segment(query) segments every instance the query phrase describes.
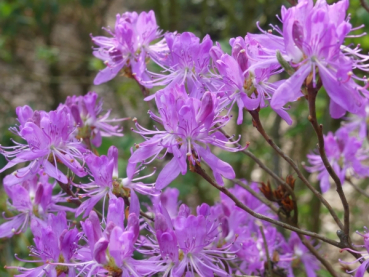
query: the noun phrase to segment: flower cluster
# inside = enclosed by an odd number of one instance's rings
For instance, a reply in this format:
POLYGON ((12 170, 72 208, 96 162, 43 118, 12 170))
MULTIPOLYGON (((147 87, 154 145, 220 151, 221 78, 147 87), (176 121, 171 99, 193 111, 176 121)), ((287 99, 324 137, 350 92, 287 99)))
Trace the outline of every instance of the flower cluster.
MULTIPOLYGON (((271 224, 258 222, 251 216, 238 207, 224 194, 220 194, 220 202, 211 207, 206 202, 196 208, 197 214, 192 214, 191 209, 178 201, 179 191, 172 188, 160 192, 171 180, 183 170, 187 170, 187 160, 190 168, 205 161, 213 171, 216 179, 221 182, 223 177, 234 178, 233 168, 210 152, 209 144, 230 151, 239 151, 238 147, 225 146, 230 141, 219 131, 231 118, 213 110, 219 99, 209 92, 205 93, 202 101, 187 95, 183 86, 169 89, 160 91, 155 96, 160 116, 150 112, 152 119, 163 125, 166 131, 150 131, 136 123, 137 132, 145 138, 146 142, 139 144, 129 160, 126 169, 126 177, 120 177, 118 170, 118 149, 111 145, 107 154, 98 156, 90 143, 96 135, 121 135, 118 128, 108 124, 107 115, 98 116, 101 112, 101 105, 96 106, 96 94, 90 93, 85 96, 71 97, 54 112, 33 111, 27 106, 16 109, 20 125, 11 129, 28 143, 22 144, 14 141, 16 146, 2 147, 4 155, 12 158, 4 169, 28 160, 31 164, 8 175, 4 180, 4 187, 9 199, 9 211, 15 214, 0 226, 0 237, 11 237, 30 228, 34 238, 34 246, 30 246, 30 254, 38 260, 26 260, 16 257, 25 263, 37 262, 39 266, 6 266, 10 269, 19 269, 21 276, 148 276, 155 274, 165 276, 228 276, 245 273, 263 275, 269 271, 282 272, 291 276, 298 260, 302 261, 309 275, 314 277, 318 262, 308 251, 296 235, 292 234, 289 241, 271 224), (146 176, 138 176, 151 157, 156 156, 163 150, 173 155, 172 161, 165 166, 154 184, 145 184, 140 180, 151 177, 155 172, 146 176), (141 217, 142 211, 137 193, 150 196, 152 202, 145 217, 141 217), (36 160, 22 159, 24 155, 37 155, 36 160), (77 225, 73 218, 81 215, 83 219, 77 225), (59 184, 65 192, 55 193, 55 189, 59 184), (38 132, 30 132, 31 136, 27 136, 27 129, 32 127, 38 132), (103 206, 102 212, 96 211, 100 201, 103 206), (89 182, 82 178, 77 183, 78 177, 89 176, 89 182), (273 263, 272 269, 266 264, 270 258, 273 263), (78 157, 78 161, 74 162, 66 159, 78 157), (78 204, 78 208, 71 207, 70 203, 78 204), (78 190, 74 194, 73 187, 78 190)), ((247 206, 260 213, 276 218, 268 207, 239 185, 230 190, 247 206)), ((257 183, 244 184, 257 192, 257 183)))
MULTIPOLYGON (((240 209, 225 195, 221 195, 221 202, 211 207, 204 203, 196 209, 198 215, 192 215, 189 207, 178 202, 178 190, 169 188, 161 194, 152 198, 153 204, 150 209, 156 221, 140 221, 139 215, 131 211, 124 213, 125 207, 123 198, 114 195, 110 197, 106 214, 101 217, 94 211, 90 211, 88 218, 80 222, 81 228, 77 228, 72 221, 67 220, 65 211, 60 211, 55 215, 50 213, 44 218, 33 216, 31 220, 31 229, 36 244, 30 248, 32 256, 38 257, 42 265, 34 268, 14 267, 10 266, 7 268, 17 268, 22 274, 17 276, 77 276, 150 276, 158 272, 162 276, 192 276, 196 273, 202 276, 230 276, 234 274, 253 274, 262 275, 271 270, 293 276, 293 270, 301 259, 309 276, 316 276, 315 272, 319 267, 316 260, 303 245, 296 234, 292 234, 288 242, 272 225, 265 223, 258 223, 250 216, 240 209), (268 268, 265 243, 267 243, 270 258, 273 262, 273 269, 268 268), (135 258, 139 252, 143 256, 140 260, 135 258), (140 235, 140 230, 145 230, 146 236, 140 235)), ((270 209, 241 187, 236 186, 233 191, 238 194, 243 203, 264 214, 271 214, 270 209)), ((254 182, 250 187, 257 191, 257 186, 254 182)), ((67 210, 72 213, 77 211, 67 210)))

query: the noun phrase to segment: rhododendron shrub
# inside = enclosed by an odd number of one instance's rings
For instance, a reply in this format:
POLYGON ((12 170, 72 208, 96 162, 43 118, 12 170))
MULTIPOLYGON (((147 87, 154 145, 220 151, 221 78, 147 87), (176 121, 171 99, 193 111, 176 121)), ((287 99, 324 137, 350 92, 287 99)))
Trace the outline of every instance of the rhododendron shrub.
MULTIPOLYGON (((357 250, 351 239, 349 206, 342 187, 344 183, 369 177, 367 132, 368 108, 368 81, 362 73, 369 70, 368 55, 361 53, 359 46, 345 45, 344 40, 356 30, 347 14, 349 0, 342 0, 330 5, 324 0, 299 0, 295 6, 281 8, 281 27, 273 26, 272 30, 230 38, 230 54, 208 36, 201 38, 190 32, 165 32, 157 25, 154 12, 127 12, 117 15, 114 28, 105 28, 106 36, 92 36, 93 55, 104 62, 105 68, 97 73, 94 84, 98 85, 123 75, 136 81, 143 94, 141 100, 150 102, 149 118, 157 125, 150 127, 143 126, 137 118, 132 118, 134 126, 130 131, 137 136, 138 143, 131 145, 130 157, 124 157, 126 169, 118 171, 119 149, 113 145, 102 155, 97 150, 102 144, 102 137, 115 136, 125 140, 120 122, 129 118, 115 119, 110 116, 111 111, 104 111, 102 99, 94 91, 82 96, 70 96, 53 111, 37 111, 26 105, 16 108, 18 124, 10 129, 17 138, 11 146, 0 146, 0 153, 8 160, 0 172, 9 171, 2 184, 8 199, 8 210, 14 213, 0 225, 0 238, 9 238, 30 230, 33 236, 33 244, 28 251, 36 260, 15 256, 29 266, 6 265, 7 268, 18 269, 18 276, 174 276, 293 276, 302 269, 308 277, 318 276, 323 268, 333 276, 340 276, 328 260, 323 244, 329 244, 354 255, 355 261, 339 260, 346 266, 356 265, 346 273, 363 276, 368 269, 368 254, 357 250), (303 168, 288 157, 266 132, 259 114, 261 109, 271 109, 288 124, 298 124, 289 113, 297 99, 303 99, 313 128, 317 136, 318 147, 311 151, 303 168), (324 205, 336 225, 337 239, 308 231, 299 220, 296 186, 303 186, 324 205), (254 145, 242 145, 240 136, 228 135, 224 128, 231 124, 246 124, 245 113, 254 120, 248 131, 257 133, 288 163, 293 174, 286 177, 274 172, 253 154, 254 145), (220 193, 214 205, 203 203, 196 207, 190 207, 179 201, 179 190, 169 187, 180 174, 198 174, 220 193), (219 151, 240 152, 252 158, 264 171, 269 179, 263 184, 236 175, 231 161, 218 157, 219 151), (325 129, 317 122, 315 100, 323 86, 330 100, 329 110, 332 118, 344 117, 342 126, 334 132, 325 129), (342 202, 344 213, 338 213, 324 197, 334 185, 336 201, 342 202), (319 191, 305 176, 307 172, 314 174, 321 185, 319 191), (141 203, 145 196, 150 202, 141 203), (149 62, 157 66, 147 68, 149 62)), ((355 246, 369 249, 369 237, 365 226, 364 244, 355 246)))

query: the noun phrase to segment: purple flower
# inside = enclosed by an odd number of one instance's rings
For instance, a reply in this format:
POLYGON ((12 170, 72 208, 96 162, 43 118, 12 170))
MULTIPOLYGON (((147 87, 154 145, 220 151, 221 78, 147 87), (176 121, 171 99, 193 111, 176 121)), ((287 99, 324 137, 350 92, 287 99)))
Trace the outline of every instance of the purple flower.
POLYGON ((89 139, 91 136, 91 143, 97 147, 100 147, 102 142, 102 137, 119 136, 123 136, 122 129, 118 126, 112 126, 111 123, 119 122, 127 119, 128 118, 116 119, 109 119, 110 111, 111 110, 107 111, 105 115, 102 115, 102 101, 97 102, 98 95, 94 92, 90 92, 83 96, 77 96, 67 97, 66 104, 70 109, 73 117, 78 128, 78 134, 77 136, 83 139, 89 139))
MULTIPOLYGON (((197 94, 198 89, 205 84, 207 79, 203 77, 209 72, 209 64, 210 58, 209 51, 212 46, 212 41, 208 35, 206 35, 200 44, 200 39, 190 32, 186 32, 181 34, 173 33, 169 33, 165 34, 165 40, 170 52, 165 55, 165 58, 153 60, 164 69, 164 72, 168 72, 170 74, 162 74, 151 72, 149 74, 152 80, 144 82, 142 84, 149 85, 161 86, 165 85, 170 88, 176 85, 180 86, 186 84, 190 94, 197 94)), ((151 95, 144 100, 150 100, 154 98, 154 95, 151 95)))
POLYGON ((153 206, 156 207, 160 203, 168 213, 170 217, 172 219, 176 217, 178 212, 178 209, 180 202, 178 201, 179 191, 178 189, 174 188, 167 187, 165 190, 160 193, 161 194, 155 197, 152 197, 153 206))
POLYGON ((105 198, 108 194, 111 198, 113 195, 114 182, 116 178, 118 178, 117 174, 118 162, 118 151, 115 146, 111 146, 108 151, 108 155, 97 156, 93 154, 88 155, 86 158, 86 163, 88 166, 91 175, 94 179, 89 184, 83 184, 75 185, 81 188, 87 193, 83 194, 79 194, 89 198, 85 201, 77 208, 76 213, 76 217, 83 213, 84 213, 84 217, 88 216, 95 205, 103 198, 105 203, 105 198))
POLYGON ((105 196, 114 197, 114 195, 122 197, 131 197, 131 204, 130 209, 138 214, 140 209, 138 199, 134 191, 144 194, 156 195, 158 192, 154 189, 152 184, 145 184, 141 182, 136 182, 145 177, 133 178, 140 171, 135 169, 137 165, 129 163, 127 167, 127 178, 119 179, 118 176, 118 150, 115 146, 111 146, 108 151, 108 155, 97 156, 93 154, 88 155, 86 158, 86 163, 88 166, 90 174, 93 178, 92 183, 75 185, 86 191, 86 194, 79 194, 89 198, 78 207, 76 211, 76 217, 83 213, 84 213, 84 217, 88 215, 93 208, 103 197, 105 202, 105 196))
POLYGON ((142 134, 146 141, 136 146, 137 150, 130 156, 129 162, 136 163, 141 162, 150 163, 159 155, 162 150, 166 150, 165 155, 170 152, 174 156, 170 162, 166 165, 160 173, 156 182, 156 189, 163 189, 181 173, 184 175, 187 171, 187 159, 192 167, 197 162, 205 161, 213 171, 215 178, 218 183, 223 184, 222 175, 226 178, 234 178, 235 174, 231 166, 218 158, 210 151, 208 144, 217 146, 228 151, 235 152, 241 150, 238 148, 232 148, 225 145, 229 140, 216 129, 225 124, 230 119, 227 117, 221 117, 214 112, 216 100, 210 92, 205 93, 202 100, 188 97, 183 87, 176 87, 170 90, 165 90, 156 94, 156 101, 160 117, 149 111, 150 117, 154 120, 163 125, 165 130, 161 131, 157 129, 154 131, 148 130, 136 123, 136 133, 142 134))
POLYGON ((341 252, 346 251, 344 250, 354 253, 360 254, 363 256, 352 262, 347 262, 340 259, 339 258, 339 262, 345 265, 352 265, 360 261, 362 262, 360 266, 357 268, 353 270, 349 271, 346 272, 350 274, 351 274, 355 272, 355 277, 364 277, 366 273, 366 271, 369 266, 369 235, 368 231, 369 232, 368 228, 364 226, 364 234, 361 234, 361 233, 357 231, 355 232, 364 238, 364 244, 362 245, 352 245, 355 247, 363 247, 367 250, 365 252, 361 252, 348 248, 342 249, 341 252))
POLYGON ((316 257, 312 255, 308 249, 303 244, 298 236, 295 232, 291 232, 290 238, 288 242, 288 247, 289 247, 288 251, 293 253, 294 255, 294 263, 298 263, 300 260, 304 265, 307 277, 315 277, 317 276, 316 271, 320 269, 320 264, 316 257))
MULTIPOLYGON (((309 75, 315 87, 318 73, 324 87, 330 98, 330 113, 333 118, 340 118, 348 111, 352 113, 358 113, 364 96, 368 96, 366 89, 357 85, 353 79, 364 80, 352 74, 354 69, 368 70, 367 65, 361 65, 369 57, 358 53, 360 49, 353 49, 342 45, 349 33, 354 30, 349 22, 349 18, 345 18, 349 3, 349 0, 343 0, 329 6, 325 0, 320 0, 313 6, 313 0, 302 0, 295 6, 288 9, 282 6, 281 17, 283 25, 283 31, 275 28, 283 37, 284 48, 281 52, 284 59, 292 65, 297 70, 291 77, 276 89, 271 101, 272 108, 280 108, 288 102, 293 101, 302 96, 301 88, 305 80, 309 75)), ((271 45, 280 45, 281 38, 269 34, 265 34, 270 40, 264 39, 263 47, 267 48, 271 45)))
POLYGON ((161 212, 157 211, 155 219, 155 233, 159 245, 161 258, 162 258, 160 265, 162 268, 163 276, 182 276, 186 273, 186 276, 192 276, 196 273, 202 276, 230 276, 225 270, 224 262, 234 258, 233 252, 229 252, 230 244, 220 247, 216 247, 217 238, 219 233, 217 221, 216 223, 210 214, 210 208, 207 204, 203 204, 197 208, 198 216, 190 215, 186 206, 182 205, 177 217, 173 219, 173 223, 165 209, 161 212))
MULTIPOLYGON (((109 208, 109 215, 118 218, 113 218, 113 222, 108 220, 105 230, 101 229, 99 220, 95 212, 91 212, 88 219, 81 223, 86 237, 87 245, 79 250, 76 256, 79 257, 80 262, 75 264, 79 270, 89 276, 96 274, 107 275, 135 276, 134 277, 156 273, 146 265, 155 264, 144 260, 136 260, 132 257, 135 250, 135 243, 139 234, 139 221, 136 214, 130 214, 128 218, 126 229, 123 225, 124 212, 113 211, 109 208)), ((114 210, 118 207, 123 208, 123 201, 118 199, 109 204, 117 207, 111 208, 114 210)))
MULTIPOLYGON (((0 170, 1 172, 18 164, 29 161, 31 163, 24 168, 17 170, 14 174, 20 181, 28 175, 35 175, 41 169, 50 176, 63 183, 69 182, 63 172, 58 169, 58 161, 66 166, 79 177, 84 177, 86 173, 83 167, 76 159, 83 160, 86 151, 83 145, 74 137, 75 131, 72 117, 68 107, 62 106, 55 111, 47 112, 35 112, 32 114, 30 110, 25 107, 22 112, 23 116, 19 118, 20 123, 19 134, 23 139, 27 141, 27 145, 15 142, 15 146, 8 147, 0 146, 0 151, 6 158, 10 159, 7 165, 0 170)), ((18 114, 20 114, 22 109, 18 109, 18 114)))
POLYGON ((148 76, 145 72, 146 66, 146 59, 147 55, 151 56, 155 55, 155 52, 160 50, 161 44, 154 46, 150 46, 151 42, 160 36, 156 22, 154 11, 147 12, 143 12, 138 15, 136 12, 127 12, 117 16, 114 31, 109 29, 104 29, 113 37, 103 37, 105 36, 92 37, 93 42, 98 46, 93 52, 94 56, 104 61, 107 67, 98 73, 93 84, 98 85, 109 81, 115 77, 121 69, 127 69, 129 73, 133 75, 138 81, 144 80, 148 80, 148 76))
POLYGON ((344 126, 350 133, 353 132, 357 132, 359 136, 359 137, 363 139, 367 137, 368 133, 367 127, 367 123, 369 115, 369 109, 368 100, 364 100, 362 107, 360 112, 350 117, 346 118, 348 120, 346 121, 344 126))
MULTIPOLYGON (((217 84, 216 89, 217 95, 221 98, 220 103, 220 107, 227 108, 230 112, 235 103, 238 107, 238 115, 237 124, 243 123, 243 109, 252 110, 267 107, 268 103, 275 91, 282 82, 281 80, 273 83, 269 81, 270 78, 281 71, 279 63, 270 64, 270 63, 265 64, 259 60, 259 56, 264 56, 265 54, 258 42, 249 35, 244 38, 238 37, 229 41, 232 47, 232 56, 223 53, 219 45, 213 46, 210 53, 213 59, 213 63, 220 75, 217 79, 216 75, 211 79, 217 84)), ((293 122, 284 108, 274 109, 289 125, 293 122)))
POLYGON ((52 191, 55 185, 48 182, 48 176, 41 171, 38 176, 33 176, 32 178, 21 183, 13 184, 14 175, 9 175, 4 178, 4 189, 11 201, 9 205, 10 210, 20 213, 12 218, 7 218, 8 221, 0 225, 0 238, 5 237, 10 237, 26 230, 30 220, 36 217, 46 220, 49 212, 68 211, 74 212, 74 209, 64 206, 57 205, 57 203, 67 202, 64 194, 60 193, 57 195, 52 195, 52 191))
MULTIPOLYGON (((15 276, 21 277, 42 276, 67 276, 72 277, 76 276, 75 267, 69 263, 74 259, 78 247, 79 233, 76 228, 70 229, 67 223, 66 214, 60 211, 57 215, 49 214, 48 221, 44 222, 37 219, 36 218, 32 219, 31 228, 34 238, 35 246, 30 248, 31 255, 40 258, 43 265, 35 268, 30 268, 16 267, 12 266, 6 268, 16 268, 23 273, 15 276)), ((27 262, 35 262, 34 260, 26 261, 27 262)))
MULTIPOLYGON (((245 230, 237 240, 238 241, 243 241, 240 244, 240 250, 236 253, 238 260, 240 263, 240 268, 246 273, 251 275, 255 274, 263 276, 263 272, 265 275, 265 267, 267 264, 267 260, 265 246, 265 242, 260 230, 253 232, 245 230)), ((274 266, 274 270, 280 270, 284 272, 290 271, 291 257, 290 253, 284 249, 285 244, 285 240, 275 227, 271 226, 264 226, 263 230, 268 248, 269 257, 273 262, 274 266), (274 260, 273 255, 278 255, 278 260, 274 260)))
MULTIPOLYGON (((247 231, 258 232, 259 228, 255 221, 253 217, 237 206, 229 197, 222 193, 220 195, 221 204, 220 205, 221 210, 218 214, 219 219, 222 224, 222 235, 224 240, 228 242, 234 240, 236 236, 240 236, 244 231, 246 225, 247 227, 247 231)), ((237 185, 229 191, 236 196, 242 203, 246 205, 254 211, 268 216, 270 217, 274 217, 270 209, 242 187, 237 185)), ((248 186, 255 191, 258 191, 258 186, 256 183, 252 183, 248 186)), ((242 243, 242 239, 237 239, 235 244, 242 243)), ((247 232, 247 236, 249 236, 249 232, 247 232)), ((246 186, 248 184, 245 182, 246 186)))
MULTIPOLYGON (((263 64, 259 57, 267 56, 267 54, 256 39, 254 39, 252 35, 248 35, 244 38, 238 37, 229 41, 232 47, 232 55, 239 65, 244 79, 243 84, 243 88, 247 95, 252 96, 258 100, 260 109, 268 106, 268 103, 276 90, 284 81, 284 80, 273 82, 270 81, 271 77, 281 72, 280 66, 278 63, 270 64, 263 64)), ((280 116, 290 125, 292 124, 292 120, 283 107, 279 109, 274 109, 276 113, 280 116)))
MULTIPOLYGON (((357 176, 359 178, 369 176, 368 166, 364 165, 362 161, 369 158, 367 151, 362 148, 363 144, 363 141, 349 135, 349 131, 344 127, 341 127, 334 135, 330 132, 327 136, 324 136, 325 150, 327 157, 334 170, 338 175, 338 176, 343 184, 346 176, 351 175, 357 176)), ((316 154, 309 154, 307 157, 311 166, 306 166, 306 168, 310 173, 319 172, 318 179, 320 182, 321 189, 324 194, 330 187, 329 174, 324 165, 320 155, 316 154)))
POLYGON ((243 72, 236 60, 231 56, 227 54, 223 54, 216 62, 216 66, 222 78, 224 86, 219 89, 220 93, 224 94, 223 100, 222 107, 229 107, 230 111, 235 104, 237 104, 239 112, 237 122, 237 124, 241 124, 243 121, 243 108, 250 110, 254 110, 259 107, 260 103, 259 99, 255 98, 254 91, 249 91, 244 79, 243 72), (251 94, 254 95, 252 98, 251 94))

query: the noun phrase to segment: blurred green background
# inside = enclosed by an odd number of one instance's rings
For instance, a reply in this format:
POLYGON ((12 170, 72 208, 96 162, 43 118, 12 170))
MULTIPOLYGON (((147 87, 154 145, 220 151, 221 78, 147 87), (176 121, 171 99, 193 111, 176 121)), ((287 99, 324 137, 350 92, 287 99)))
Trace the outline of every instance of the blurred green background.
MULTIPOLYGON (((80 95, 95 90, 104 100, 104 109, 112 109, 115 117, 137 117, 140 123, 152 128, 146 112, 150 108, 148 102, 143 102, 140 90, 136 83, 121 76, 108 83, 98 86, 92 86, 93 79, 99 69, 104 68, 103 63, 92 56, 92 43, 89 35, 106 35, 101 26, 114 26, 115 14, 127 11, 142 11, 155 10, 159 27, 164 31, 193 32, 200 37, 209 34, 214 42, 219 41, 227 52, 231 49, 228 44, 229 38, 243 36, 248 32, 258 32, 256 25, 257 20, 263 29, 269 29, 268 24, 280 24, 275 15, 279 14, 281 5, 289 6, 288 1, 276 0, 258 0, 252 1, 230 0, 139 0, 133 1, 112 0, 1 0, 0 8, 0 145, 11 145, 10 139, 14 136, 7 129, 16 123, 15 107, 28 104, 34 109, 45 110, 55 109, 69 95, 80 95)), ((293 126, 289 127, 269 109, 262 110, 261 115, 268 132, 283 149, 299 163, 306 161, 306 154, 314 148, 317 142, 307 118, 308 112, 304 99, 292 104, 290 112, 294 120, 293 126)), ((336 230, 327 213, 303 186, 302 182, 296 181, 296 189, 299 199, 300 225, 316 232, 322 232, 335 239, 336 230)), ((250 150, 259 157, 276 172, 285 177, 289 174, 296 176, 284 162, 280 160, 252 127, 250 116, 245 113, 246 120, 242 126, 236 126, 233 122, 228 128, 228 133, 241 134, 243 144, 250 142, 250 150)), ((192 208, 202 202, 214 203, 218 198, 218 193, 196 175, 188 171, 187 176, 181 176, 172 184, 180 190, 180 199, 192 208)), ((2 266, 15 264, 20 265, 25 263, 14 261, 14 252, 25 259, 28 255, 28 247, 31 243, 30 233, 26 233, 10 239, 0 239, 0 277, 12 276, 17 271, 6 271, 2 266)), ((252 160, 239 153, 232 154, 214 149, 217 155, 234 166, 238 178, 244 178, 251 181, 266 181, 270 178, 256 166, 252 160)), ((132 122, 128 121, 123 123, 125 136, 121 138, 105 139, 99 153, 104 155, 110 145, 115 144, 120 150, 120 171, 124 177, 126 161, 129 157, 131 147, 142 140, 139 136, 131 132, 132 122)), ((368 216, 364 211, 368 202, 346 185, 353 216, 353 231, 368 223, 368 216)), ((340 125, 340 121, 330 119, 329 114, 327 96, 321 91, 317 104, 319 121, 324 124, 325 133, 329 130, 336 130, 340 125)), ((360 5, 359 0, 350 1, 351 22, 355 26, 363 24, 369 25, 369 15, 360 5)), ((360 43, 365 53, 369 51, 369 35, 365 37, 346 42, 360 43)), ((340 211, 341 206, 333 190, 331 194, 327 195, 329 201, 340 211)), ((6 196, 2 189, 0 195, 0 211, 6 211, 6 196)), ((338 252, 330 257, 332 263, 337 263, 338 252)), ((6 160, 0 155, 0 169, 6 164, 6 160)), ((0 173, 0 183, 3 178, 13 170, 0 173)), ((364 31, 369 32, 369 28, 365 26, 364 31)), ((159 170, 162 165, 157 163, 159 170)))

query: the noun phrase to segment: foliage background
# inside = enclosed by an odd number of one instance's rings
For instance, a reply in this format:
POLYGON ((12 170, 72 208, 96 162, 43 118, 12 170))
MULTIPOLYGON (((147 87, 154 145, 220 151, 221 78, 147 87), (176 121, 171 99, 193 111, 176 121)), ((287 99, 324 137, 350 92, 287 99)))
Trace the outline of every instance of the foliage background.
MULTIPOLYGON (((89 34, 103 35, 102 26, 114 26, 115 14, 127 11, 147 11, 151 9, 155 11, 159 26, 165 31, 190 31, 201 37, 208 33, 214 41, 219 41, 225 49, 229 51, 228 39, 232 37, 243 36, 248 32, 258 32, 255 22, 259 21, 262 29, 269 29, 268 24, 279 24, 279 20, 274 16, 279 13, 281 4, 289 6, 288 1, 276 0, 256 0, 252 1, 230 0, 135 0, 2 0, 0 7, 0 145, 10 145, 13 136, 7 129, 16 123, 15 108, 20 105, 29 105, 34 109, 54 109, 69 95, 86 93, 90 91, 96 91, 103 97, 105 109, 111 109, 116 117, 137 117, 141 124, 152 125, 146 114, 149 104, 142 101, 142 95, 136 83, 121 76, 108 83, 98 86, 92 86, 93 79, 97 71, 104 65, 92 56, 91 51, 92 44, 89 34)), ((317 142, 307 118, 308 114, 306 102, 302 99, 293 105, 290 111, 294 120, 293 126, 289 127, 266 108, 261 113, 268 131, 278 144, 299 163, 306 161, 306 154, 314 148, 317 142)), ((296 188, 299 199, 299 212, 300 224, 310 230, 327 234, 334 239, 336 227, 318 201, 297 181, 296 188)), ((283 177, 294 172, 278 157, 253 129, 250 116, 245 114, 246 120, 242 126, 233 125, 228 127, 229 133, 242 134, 242 143, 251 142, 249 149, 283 177)), ((172 184, 180 190, 180 200, 195 208, 200 202, 214 203, 218 198, 218 192, 190 172, 185 176, 181 176, 172 184)), ((25 265, 14 259, 14 252, 26 259, 28 255, 28 247, 32 242, 29 232, 9 239, 0 239, 0 276, 12 276, 17 272, 3 269, 4 265, 25 265)), ((238 178, 244 178, 251 181, 267 181, 268 177, 248 158, 239 153, 232 154, 216 150, 216 154, 233 165, 238 178)), ((126 120, 124 124, 124 138, 105 139, 99 153, 104 154, 112 143, 120 149, 120 172, 124 174, 124 167, 133 143, 142 141, 140 137, 131 132, 132 122, 126 120)), ((349 197, 352 215, 352 230, 361 229, 369 220, 366 210, 368 202, 347 184, 344 188, 349 197)), ((319 95, 317 108, 319 121, 324 124, 325 133, 340 127, 340 121, 330 119, 327 98, 323 90, 319 95)), ((363 23, 369 26, 369 15, 360 5, 359 0, 353 0, 350 4, 351 22, 355 27, 363 23)), ((341 211, 342 207, 334 190, 327 193, 327 198, 335 208, 341 211)), ((331 250, 323 246, 322 250, 337 267, 338 249, 331 250)), ((365 53, 369 51, 369 35, 351 42, 360 43, 365 53)), ((6 211, 6 196, 1 187, 0 198, 0 211, 6 211)), ((4 157, 0 156, 0 169, 7 163, 4 157)), ((10 171, 0 173, 0 182, 10 171)), ((369 32, 369 28, 365 26, 364 31, 369 32)), ((367 184, 359 184, 365 189, 367 184)), ((310 177, 316 184, 316 178, 310 177)), ((7 211, 5 216, 12 216, 7 211)), ((326 274, 322 271, 321 276, 326 274)))

